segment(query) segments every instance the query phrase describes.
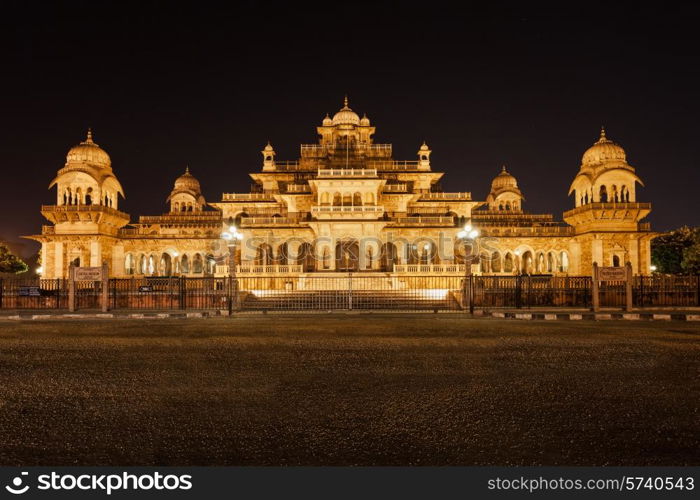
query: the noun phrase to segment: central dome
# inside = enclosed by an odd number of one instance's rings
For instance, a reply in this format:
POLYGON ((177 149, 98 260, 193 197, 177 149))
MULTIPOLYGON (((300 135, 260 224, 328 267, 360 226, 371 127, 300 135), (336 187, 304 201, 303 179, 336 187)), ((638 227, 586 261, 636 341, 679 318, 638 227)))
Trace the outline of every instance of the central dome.
POLYGON ((200 182, 189 172, 189 168, 187 166, 185 173, 179 177, 175 180, 174 189, 175 191, 184 190, 188 190, 198 194, 201 192, 200 182))
POLYGON ((604 128, 602 128, 599 140, 585 152, 582 158, 582 164, 585 166, 589 166, 596 165, 612 161, 626 162, 626 154, 623 148, 619 145, 606 137, 604 128))
POLYGON ((332 125, 353 125, 358 126, 360 123, 360 118, 348 105, 348 100, 347 95, 344 100, 344 107, 333 116, 332 121, 332 125))
POLYGON ((86 163, 95 166, 107 168, 111 168, 111 160, 108 154, 101 148, 97 144, 93 142, 91 129, 88 129, 86 140, 82 142, 78 145, 70 149, 66 158, 66 164, 77 163, 86 163))

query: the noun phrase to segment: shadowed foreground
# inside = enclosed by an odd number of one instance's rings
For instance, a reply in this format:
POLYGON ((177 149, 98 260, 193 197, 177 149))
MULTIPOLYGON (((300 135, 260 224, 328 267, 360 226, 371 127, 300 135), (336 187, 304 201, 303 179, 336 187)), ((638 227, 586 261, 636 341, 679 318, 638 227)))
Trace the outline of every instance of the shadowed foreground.
POLYGON ((348 464, 375 465, 440 464, 661 465, 700 464, 700 325, 673 322, 529 322, 463 319, 453 315, 364 315, 264 316, 199 320, 15 322, 0 323, 0 465, 131 465, 348 464))

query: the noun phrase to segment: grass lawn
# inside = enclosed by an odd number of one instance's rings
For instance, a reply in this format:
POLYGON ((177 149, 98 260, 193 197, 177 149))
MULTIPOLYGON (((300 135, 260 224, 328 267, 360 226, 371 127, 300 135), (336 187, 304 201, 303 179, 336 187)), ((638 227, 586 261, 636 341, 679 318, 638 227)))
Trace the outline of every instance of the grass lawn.
POLYGON ((700 465, 700 324, 674 322, 560 322, 472 320, 450 315, 356 315, 255 316, 196 320, 86 320, 0 323, 0 465, 347 465, 487 465, 700 465))

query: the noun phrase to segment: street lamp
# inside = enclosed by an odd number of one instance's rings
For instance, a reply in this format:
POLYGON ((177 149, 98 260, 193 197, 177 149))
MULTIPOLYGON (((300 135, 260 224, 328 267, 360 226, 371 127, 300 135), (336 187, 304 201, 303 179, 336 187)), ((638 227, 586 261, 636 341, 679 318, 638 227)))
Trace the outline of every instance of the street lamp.
MULTIPOLYGON (((474 307, 472 297, 472 292, 471 279, 472 271, 471 252, 469 256, 465 256, 465 261, 464 292, 465 296, 469 301, 469 310, 472 315, 474 311, 474 307)), ((480 235, 479 231, 471 226, 471 224, 466 224, 463 229, 457 233, 457 238, 465 242, 474 240, 480 235)))
POLYGON ((229 315, 232 315, 236 293, 236 289, 235 268, 236 268, 235 259, 236 247, 237 243, 243 239, 243 235, 238 231, 236 227, 232 225, 225 231, 221 234, 221 238, 226 241, 229 250, 228 267, 229 280, 231 293, 230 294, 228 303, 229 315))

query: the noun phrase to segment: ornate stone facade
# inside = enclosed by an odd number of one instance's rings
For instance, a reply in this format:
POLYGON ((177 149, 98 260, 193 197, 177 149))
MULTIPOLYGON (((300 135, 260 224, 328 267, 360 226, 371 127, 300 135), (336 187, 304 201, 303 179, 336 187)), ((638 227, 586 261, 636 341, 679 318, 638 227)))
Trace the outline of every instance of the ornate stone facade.
POLYGON ((641 181, 627 161, 624 149, 601 133, 600 139, 584 153, 581 166, 570 188, 575 208, 564 213, 563 221, 558 221, 550 214, 530 214, 522 208, 526 199, 506 167, 495 177, 484 201, 473 200, 470 192, 443 192, 439 182, 444 174, 432 170, 429 147, 423 142, 414 161, 397 161, 393 157, 391 144, 374 143, 375 128, 366 116, 360 118, 348 105, 347 98, 342 109, 317 127, 319 143, 302 145, 298 161, 278 161, 271 143, 262 150, 262 171, 250 174, 254 182, 251 193, 224 193, 220 201, 206 204, 198 180, 188 170, 176 180, 168 200, 171 212, 158 216, 142 216, 134 223, 116 207, 124 192, 112 170, 110 157, 93 140, 90 131, 85 141, 69 151, 65 164, 49 187, 57 186, 57 204, 42 206, 42 214, 52 223, 31 238, 42 243, 44 278, 66 277, 69 263, 94 266, 107 262, 112 276, 227 275, 229 271, 228 246, 220 235, 233 225, 242 235, 234 261, 240 274, 253 275, 354 272, 432 274, 463 274, 467 263, 474 274, 534 274, 591 275, 593 261, 610 267, 630 262, 636 275, 650 273, 650 240, 656 235, 642 219, 651 211, 651 204, 636 202, 636 188, 641 181), (463 226, 471 225, 472 237, 464 237, 463 226))

